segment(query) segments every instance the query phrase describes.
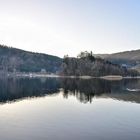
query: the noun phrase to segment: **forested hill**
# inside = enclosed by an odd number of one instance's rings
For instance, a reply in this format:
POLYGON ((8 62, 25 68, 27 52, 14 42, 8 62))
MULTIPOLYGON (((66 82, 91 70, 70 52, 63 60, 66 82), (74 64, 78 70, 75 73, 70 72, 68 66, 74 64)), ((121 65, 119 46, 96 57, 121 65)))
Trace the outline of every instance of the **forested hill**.
POLYGON ((125 64, 131 67, 132 65, 132 67, 136 65, 140 64, 140 50, 131 50, 133 51, 128 51, 116 53, 110 54, 97 54, 94 56, 99 56, 114 63, 122 65, 123 64, 125 64))
POLYGON ((58 57, 50 55, 39 53, 35 53, 22 50, 10 47, 4 46, 5 45, 0 45, 0 71, 9 71, 13 72, 14 70, 22 72, 40 72, 42 70, 47 70, 45 71, 54 73, 60 70, 61 65, 62 63, 62 59, 58 57))
POLYGON ((62 74, 67 75, 72 75, 81 76, 85 75, 98 77, 99 76, 113 75, 130 76, 137 76, 138 74, 138 72, 134 70, 128 69, 117 64, 114 64, 109 61, 99 58, 94 57, 91 51, 91 53, 86 52, 82 52, 77 58, 72 58, 65 56, 65 57, 63 61, 63 70, 62 74))
POLYGON ((138 62, 136 63, 140 62, 140 50, 131 50, 133 51, 128 51, 117 53, 112 54, 105 57, 107 58, 111 60, 111 59, 114 60, 119 60, 122 61, 120 60, 124 61, 124 63, 134 62, 134 63, 138 62))
POLYGON ((76 58, 70 58, 66 56, 64 59, 59 58, 59 57, 46 54, 29 52, 15 48, 9 47, 2 45, 0 45, 0 72, 15 72, 13 71, 20 72, 41 72, 56 73, 58 72, 64 75, 75 75, 80 76, 84 75, 95 76, 114 75, 119 75, 126 76, 128 75, 135 76, 139 73, 133 70, 129 70, 125 67, 123 67, 120 65, 114 64, 109 61, 99 58, 94 57, 92 53, 85 52, 81 52, 79 56, 76 58))

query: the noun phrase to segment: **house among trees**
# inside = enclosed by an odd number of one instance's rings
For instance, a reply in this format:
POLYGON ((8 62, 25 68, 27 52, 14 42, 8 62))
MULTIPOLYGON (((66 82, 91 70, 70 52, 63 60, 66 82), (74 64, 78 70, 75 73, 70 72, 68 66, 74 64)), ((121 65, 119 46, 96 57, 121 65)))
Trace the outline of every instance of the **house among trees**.
POLYGON ((41 73, 44 74, 46 73, 46 69, 41 69, 41 73))

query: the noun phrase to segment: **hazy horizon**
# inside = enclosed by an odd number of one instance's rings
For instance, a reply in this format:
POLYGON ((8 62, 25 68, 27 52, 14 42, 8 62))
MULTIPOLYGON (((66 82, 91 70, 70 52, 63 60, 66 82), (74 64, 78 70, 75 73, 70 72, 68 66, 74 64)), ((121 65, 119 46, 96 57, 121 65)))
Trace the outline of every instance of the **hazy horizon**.
POLYGON ((12 0, 14 1, 6 0, 0 2, 0 43, 5 45, 10 46, 28 51, 43 53, 57 56, 62 57, 67 54, 71 56, 76 56, 81 51, 92 51, 96 54, 102 54, 115 53, 125 51, 135 50, 140 49, 140 30, 139 26, 140 22, 140 1, 136 0, 120 0, 116 1, 112 0, 52 0, 12 0))

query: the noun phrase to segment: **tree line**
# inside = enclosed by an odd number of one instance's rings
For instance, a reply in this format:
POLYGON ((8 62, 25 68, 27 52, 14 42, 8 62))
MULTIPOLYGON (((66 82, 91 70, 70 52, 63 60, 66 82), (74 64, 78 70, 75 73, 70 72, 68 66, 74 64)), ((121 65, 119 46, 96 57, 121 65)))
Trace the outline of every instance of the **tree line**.
POLYGON ((107 61, 99 57, 94 57, 94 54, 91 52, 90 52, 84 51, 86 52, 81 52, 77 57, 77 58, 67 56, 69 55, 64 56, 62 67, 62 73, 60 74, 72 76, 81 76, 85 75, 97 77, 101 76, 112 75, 130 76, 137 76, 139 74, 138 72, 134 70, 128 69, 117 64, 114 64, 109 61, 107 61))

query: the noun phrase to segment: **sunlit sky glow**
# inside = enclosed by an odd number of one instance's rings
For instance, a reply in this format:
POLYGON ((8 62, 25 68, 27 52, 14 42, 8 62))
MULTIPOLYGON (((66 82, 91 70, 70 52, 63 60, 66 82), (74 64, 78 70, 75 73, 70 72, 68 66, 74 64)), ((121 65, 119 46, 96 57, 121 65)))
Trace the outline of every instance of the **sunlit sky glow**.
POLYGON ((91 50, 95 53, 110 53, 123 51, 127 50, 131 50, 140 49, 140 0, 0 0, 0 44, 3 44, 26 50, 36 52, 40 52, 55 55, 62 57, 66 54, 68 54, 71 56, 75 56, 81 51, 87 50, 89 51, 91 50))

